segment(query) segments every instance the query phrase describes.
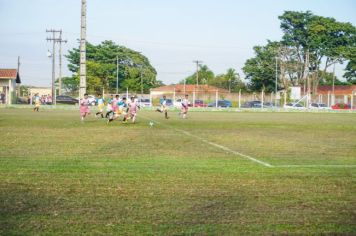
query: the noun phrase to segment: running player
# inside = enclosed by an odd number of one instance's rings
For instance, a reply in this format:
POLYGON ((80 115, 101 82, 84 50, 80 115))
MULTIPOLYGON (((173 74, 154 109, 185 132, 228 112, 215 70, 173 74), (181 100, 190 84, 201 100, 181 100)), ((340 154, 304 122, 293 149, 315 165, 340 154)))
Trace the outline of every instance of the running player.
POLYGON ((38 93, 36 93, 34 97, 34 101, 35 105, 34 110, 35 111, 39 112, 40 104, 41 106, 41 101, 38 93))
POLYGON ((168 111, 167 104, 166 97, 164 94, 163 99, 161 102, 161 106, 159 109, 158 107, 156 111, 162 113, 164 112, 166 120, 167 119, 169 119, 168 115, 168 111))
POLYGON ((98 111, 99 110, 95 115, 96 118, 100 113, 102 119, 103 117, 104 119, 103 109, 104 111, 105 102, 104 97, 103 99, 101 94, 98 94, 98 98, 96 99, 96 103, 98 107, 98 111))
POLYGON ((80 100, 80 110, 81 120, 84 121, 84 118, 88 115, 90 115, 89 103, 88 94, 84 94, 84 98, 80 100))
POLYGON ((107 118, 113 113, 113 109, 112 104, 114 98, 112 94, 111 94, 109 98, 108 97, 107 106, 107 111, 105 117, 107 118))
POLYGON ((138 104, 135 100, 135 97, 131 97, 131 101, 128 105, 128 112, 125 116, 123 120, 124 123, 126 123, 128 119, 131 119, 132 123, 135 123, 136 116, 137 114, 138 104))
POLYGON ((110 119, 110 116, 107 122, 107 124, 108 124, 116 119, 120 117, 120 115, 122 115, 126 116, 126 109, 127 105, 126 103, 126 99, 125 97, 121 100, 116 100, 115 98, 115 101, 117 101, 115 105, 115 109, 114 114, 110 119))
POLYGON ((188 94, 186 94, 184 99, 182 99, 181 106, 181 112, 179 114, 183 117, 181 118, 186 119, 188 111, 188 107, 189 103, 188 98, 188 94))

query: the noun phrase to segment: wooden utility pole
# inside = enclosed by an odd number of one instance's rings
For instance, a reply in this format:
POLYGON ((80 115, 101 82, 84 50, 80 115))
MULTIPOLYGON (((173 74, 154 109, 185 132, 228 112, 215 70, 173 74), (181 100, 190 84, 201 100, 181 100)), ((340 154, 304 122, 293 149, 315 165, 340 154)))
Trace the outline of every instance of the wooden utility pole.
POLYGON ((196 64, 196 84, 198 88, 199 85, 199 66, 202 62, 203 61, 196 60, 192 62, 196 64))
POLYGON ((80 83, 79 96, 81 100, 83 98, 86 91, 86 0, 82 0, 81 3, 81 30, 80 49, 80 83))
POLYGON ((59 41, 60 39, 61 38, 56 38, 56 33, 60 33, 61 31, 62 30, 58 30, 50 29, 51 30, 46 30, 47 33, 51 33, 53 34, 52 37, 47 38, 47 41, 51 41, 53 42, 52 57, 52 95, 52 102, 55 106, 56 102, 56 98, 55 83, 55 43, 59 41))
POLYGON ((62 95, 62 43, 67 43, 67 40, 62 40, 62 30, 60 30, 60 34, 58 42, 59 44, 59 72, 58 85, 59 89, 58 91, 58 95, 62 95))

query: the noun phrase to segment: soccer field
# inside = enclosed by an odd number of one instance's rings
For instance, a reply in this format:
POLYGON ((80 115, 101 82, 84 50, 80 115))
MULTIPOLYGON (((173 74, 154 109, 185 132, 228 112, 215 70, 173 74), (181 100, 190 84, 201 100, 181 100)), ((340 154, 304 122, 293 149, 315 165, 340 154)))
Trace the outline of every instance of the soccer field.
POLYGON ((36 113, 29 109, 0 109, 0 235, 76 235, 80 234, 165 235, 192 235, 299 234, 356 234, 356 113, 345 113, 209 112, 191 112, 187 120, 180 120, 176 112, 170 112, 170 120, 165 120, 162 114, 151 111, 139 111, 137 124, 122 124, 116 121, 107 126, 106 121, 91 117, 81 124, 78 111, 46 110, 36 113))

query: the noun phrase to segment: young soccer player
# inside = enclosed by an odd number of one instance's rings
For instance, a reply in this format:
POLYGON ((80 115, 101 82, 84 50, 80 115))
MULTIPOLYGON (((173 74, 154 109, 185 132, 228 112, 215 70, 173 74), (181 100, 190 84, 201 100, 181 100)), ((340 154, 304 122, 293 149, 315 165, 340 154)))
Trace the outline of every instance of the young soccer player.
POLYGON ((112 103, 114 99, 114 95, 113 97, 112 93, 108 99, 107 104, 107 111, 105 117, 108 118, 113 112, 113 110, 112 103))
POLYGON ((131 101, 132 102, 128 103, 128 112, 125 116, 123 120, 123 122, 125 122, 129 119, 131 119, 132 123, 135 123, 135 121, 137 113, 138 105, 136 101, 135 103, 135 97, 131 97, 131 101))
POLYGON ((125 97, 121 100, 116 100, 114 115, 113 116, 108 118, 107 124, 108 124, 118 118, 123 114, 125 117, 126 113, 125 111, 127 106, 126 102, 126 98, 125 97))
POLYGON ((167 119, 169 119, 168 114, 168 109, 166 103, 167 103, 165 94, 163 97, 163 100, 161 102, 161 107, 156 110, 158 112, 162 113, 164 112, 166 120, 167 119))
POLYGON ((188 111, 188 107, 189 103, 188 99, 188 95, 186 94, 184 99, 182 99, 181 106, 181 110, 180 114, 184 120, 185 119, 186 119, 188 111))
POLYGON ((41 106, 41 101, 40 97, 38 93, 36 93, 34 97, 34 101, 35 105, 34 110, 35 111, 39 112, 40 104, 41 106))
POLYGON ((90 115, 89 103, 88 94, 84 94, 84 98, 80 100, 80 109, 81 121, 84 121, 84 118, 88 115, 90 115))
POLYGON ((98 99, 97 97, 96 101, 98 108, 99 111, 95 114, 96 118, 100 113, 102 119, 103 118, 104 118, 103 112, 105 104, 105 100, 103 99, 101 94, 98 94, 98 99))

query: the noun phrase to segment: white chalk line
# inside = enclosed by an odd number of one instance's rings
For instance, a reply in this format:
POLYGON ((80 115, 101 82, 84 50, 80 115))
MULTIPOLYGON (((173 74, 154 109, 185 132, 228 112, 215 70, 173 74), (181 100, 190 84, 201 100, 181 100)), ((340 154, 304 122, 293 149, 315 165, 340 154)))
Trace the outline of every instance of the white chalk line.
POLYGON ((179 132, 191 137, 198 139, 203 142, 207 144, 211 145, 215 147, 223 150, 230 153, 244 158, 249 160, 260 164, 267 167, 274 167, 270 164, 262 161, 252 157, 236 151, 232 150, 229 148, 215 143, 207 140, 201 137, 194 135, 187 131, 175 128, 169 125, 165 124, 162 123, 152 119, 150 119, 140 116, 141 118, 152 121, 163 126, 165 126, 179 132))
POLYGON ((324 165, 326 164, 316 164, 314 165, 276 165, 273 167, 280 168, 319 168, 323 167, 328 168, 356 168, 356 165, 352 165, 334 164, 324 165))
POLYGON ((308 165, 273 165, 264 161, 262 161, 248 155, 232 150, 229 148, 224 146, 207 140, 203 138, 196 135, 194 135, 187 131, 172 127, 172 126, 159 122, 153 119, 140 116, 141 118, 152 121, 163 126, 165 126, 171 129, 173 129, 186 135, 200 140, 205 143, 230 153, 244 158, 256 163, 260 164, 266 167, 283 168, 336 168, 356 168, 356 165, 329 164, 329 165, 322 164, 308 165))

